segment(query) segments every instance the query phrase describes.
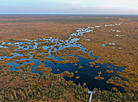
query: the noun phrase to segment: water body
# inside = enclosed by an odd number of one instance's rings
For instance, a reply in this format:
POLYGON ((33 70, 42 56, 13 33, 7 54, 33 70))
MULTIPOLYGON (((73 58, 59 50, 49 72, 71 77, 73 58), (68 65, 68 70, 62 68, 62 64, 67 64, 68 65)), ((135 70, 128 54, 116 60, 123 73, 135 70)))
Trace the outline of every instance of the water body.
MULTIPOLYGON (((89 27, 86 29, 82 28, 79 28, 79 32, 77 29, 76 33, 71 34, 70 38, 65 41, 61 40, 57 38, 53 38, 51 37, 47 39, 28 40, 26 39, 27 42, 21 42, 13 43, 17 46, 19 46, 19 48, 14 50, 17 50, 21 48, 23 48, 24 49, 20 44, 25 44, 30 43, 34 41, 41 40, 55 42, 56 44, 59 43, 60 47, 56 48, 53 47, 56 45, 46 46, 41 47, 44 48, 45 50, 49 48, 50 48, 48 52, 45 54, 49 54, 48 58, 53 58, 59 61, 63 61, 65 59, 61 59, 59 58, 64 56, 60 56, 56 57, 52 55, 51 54, 51 49, 54 48, 54 51, 61 50, 68 47, 79 47, 81 48, 77 50, 85 51, 87 53, 89 53, 89 55, 94 57, 96 59, 94 60, 84 59, 83 57, 79 57, 76 55, 70 55, 68 56, 73 56, 78 57, 79 62, 77 62, 78 66, 74 66, 73 64, 65 63, 67 64, 62 64, 58 63, 56 64, 53 62, 46 60, 43 62, 44 61, 40 61, 37 59, 33 59, 31 54, 30 58, 30 61, 28 62, 24 62, 23 64, 27 63, 35 62, 34 63, 36 64, 32 67, 31 71, 32 73, 36 73, 40 74, 41 77, 43 75, 39 72, 41 71, 36 71, 34 70, 38 65, 39 67, 39 63, 43 63, 47 67, 51 67, 52 69, 52 73, 58 74, 59 73, 61 73, 65 71, 73 72, 75 77, 71 78, 64 77, 67 81, 71 80, 75 83, 78 84, 79 82, 82 86, 84 82, 88 85, 85 87, 87 87, 91 90, 93 90, 95 88, 99 88, 102 90, 107 90, 111 91, 112 87, 117 87, 119 91, 124 92, 124 90, 122 87, 113 85, 114 84, 107 84, 106 81, 112 77, 114 76, 119 77, 117 74, 116 73, 117 71, 121 71, 125 69, 125 67, 116 67, 117 68, 115 71, 115 66, 114 65, 106 64, 107 63, 101 64, 97 64, 93 67, 89 67, 89 62, 96 61, 99 56, 93 56, 92 51, 86 51, 84 50, 88 49, 84 47, 80 44, 77 44, 78 39, 79 40, 78 36, 81 36, 87 32, 92 32, 90 31, 94 28, 93 27, 89 27), (98 75, 98 73, 101 69, 102 74, 100 75, 104 77, 104 80, 97 80, 93 78, 98 75), (107 74, 105 71, 107 70, 107 66, 108 66, 110 70, 114 70, 114 72, 112 73, 107 74), (82 69, 78 69, 79 64, 80 65, 84 67, 82 69), (77 76, 81 76, 80 77, 79 79, 74 78, 77 76), (101 67, 97 68, 96 68, 94 67, 98 65, 101 67), (63 41, 65 44, 66 45, 61 45, 62 43, 63 41), (78 73, 74 73, 76 71, 78 71, 78 73), (93 28, 91 29, 89 31, 89 28, 93 28), (59 70, 57 73, 57 69, 59 69, 59 70), (72 38, 72 37, 76 37, 77 38, 72 38), (47 64, 45 61, 48 61, 47 64), (86 65, 87 63, 88 65, 88 66, 86 65)), ((13 71, 11 70, 19 71, 19 69, 14 69, 17 67, 21 66, 22 64, 18 64, 13 62, 10 62, 6 65, 12 65, 12 67, 8 70, 13 71)), ((10 58, 19 55, 19 56, 23 56, 23 54, 13 53, 13 56, 9 57, 10 58)), ((37 49, 37 44, 39 43, 35 42, 35 45, 32 46, 32 49, 37 49)), ((123 80, 127 80, 125 79, 120 77, 121 79, 123 80)), ((25 49, 29 49, 29 46, 26 48, 25 49)), ((25 60, 27 59, 23 59, 21 60, 25 60)))

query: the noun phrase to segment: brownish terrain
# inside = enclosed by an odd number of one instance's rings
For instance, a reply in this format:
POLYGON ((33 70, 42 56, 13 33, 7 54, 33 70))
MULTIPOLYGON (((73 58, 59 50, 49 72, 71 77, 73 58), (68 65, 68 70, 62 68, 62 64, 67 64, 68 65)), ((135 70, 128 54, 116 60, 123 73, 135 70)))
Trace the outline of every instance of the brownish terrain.
MULTIPOLYGON (((113 64, 120 67, 126 67, 126 69, 116 74, 127 79, 128 81, 124 81, 117 77, 111 77, 107 82, 107 83, 116 85, 124 87, 127 93, 121 93, 115 89, 116 93, 112 93, 108 91, 103 91, 95 89, 96 93, 94 96, 94 102, 106 101, 118 102, 121 100, 122 102, 137 101, 138 99, 138 36, 138 16, 107 16, 89 16, 75 16, 71 15, 65 16, 56 15, 58 16, 46 15, 0 15, 0 44, 2 41, 9 42, 13 42, 20 41, 24 39, 34 39, 51 37, 58 38, 65 40, 69 37, 70 34, 76 32, 76 28, 85 28, 89 26, 93 27, 96 26, 101 26, 94 28, 94 32, 84 34, 80 39, 78 43, 82 44, 85 47, 93 51, 94 56, 100 56, 97 61, 90 63, 92 67, 97 63, 101 63, 105 62, 109 64, 113 64), (104 26, 112 24, 116 26, 104 26), (90 41, 85 40, 90 38, 90 41), (102 46, 103 43, 107 46, 102 46)), ((27 58, 31 55, 21 56, 17 56, 12 58, 8 58, 8 56, 12 56, 12 53, 15 52, 26 54, 34 50, 14 51, 16 47, 5 45, 9 48, 0 48, 0 56, 7 56, 7 58, 2 58, 0 61, 0 101, 4 102, 7 98, 7 102, 17 100, 17 102, 24 101, 30 101, 34 102, 38 101, 53 102, 88 102, 89 96, 87 93, 88 89, 76 84, 70 81, 68 82, 61 76, 73 77, 74 73, 65 72, 60 74, 56 74, 50 73, 51 68, 46 67, 42 64, 35 69, 39 71, 44 74, 40 77, 38 74, 32 73, 30 71, 34 63, 23 64, 15 69, 20 69, 20 71, 8 71, 11 66, 6 65, 8 62, 23 63, 24 61, 15 61, 15 59, 27 58), (39 77, 41 79, 38 81, 39 77)), ((83 51, 77 51, 78 48, 73 49, 72 47, 50 53, 55 56, 66 55, 70 55, 74 54, 85 58, 94 60, 95 59, 83 51)), ((46 52, 48 51, 41 48, 37 48, 39 49, 35 49, 36 52, 32 53, 34 59, 38 59, 44 61, 49 54, 37 54, 41 52, 46 52)), ((48 59, 51 61, 58 63, 74 63, 78 62, 78 58, 76 58, 72 57, 61 57, 66 60, 63 62, 58 62, 54 59, 48 59)), ((103 80, 104 78, 99 75, 95 77, 96 79, 103 80)), ((109 68, 108 72, 109 74, 113 71, 109 68)), ((42 44, 38 44, 38 46, 43 46, 42 44)), ((27 46, 23 45, 24 49, 27 46)), ((49 43, 51 45, 55 44, 49 43)), ((30 60, 25 60, 26 61, 30 60)))
MULTIPOLYGON (((79 42, 80 43, 84 46, 93 51, 92 53, 96 56, 100 56, 97 61, 101 63, 101 62, 105 62, 110 64, 114 64, 115 66, 126 67, 126 68, 127 69, 117 74, 129 80, 129 85, 128 85, 130 90, 133 89, 138 89, 137 78, 136 76, 138 76, 138 30, 137 25, 138 27, 138 22, 136 21, 132 21, 135 19, 130 18, 130 20, 127 19, 121 20, 122 22, 126 21, 128 23, 124 23, 120 25, 112 26, 107 27, 103 26, 96 28, 94 33, 88 33, 83 36, 79 42), (84 39, 89 39, 92 41, 87 41, 84 39), (99 46, 103 44, 106 44, 106 46, 99 46), (109 42, 115 44, 110 45, 109 42), (121 31, 122 32, 117 32, 117 30, 121 31), (114 30, 116 31, 113 31, 114 30), (114 47, 116 48, 113 48, 114 47)), ((113 22, 112 24, 114 24, 113 22)))
POLYGON ((51 16, 45 15, 39 16, 41 15, 36 16, 30 15, 1 15, 0 18, 0 41, 8 41, 13 38, 13 40, 29 39, 33 39, 51 37, 58 37, 64 39, 68 38, 70 33, 68 32, 74 32, 76 27, 82 27, 93 26, 98 24, 102 24, 106 22, 111 22, 119 20, 116 17, 107 19, 104 17, 79 16, 81 17, 73 16, 51 16))

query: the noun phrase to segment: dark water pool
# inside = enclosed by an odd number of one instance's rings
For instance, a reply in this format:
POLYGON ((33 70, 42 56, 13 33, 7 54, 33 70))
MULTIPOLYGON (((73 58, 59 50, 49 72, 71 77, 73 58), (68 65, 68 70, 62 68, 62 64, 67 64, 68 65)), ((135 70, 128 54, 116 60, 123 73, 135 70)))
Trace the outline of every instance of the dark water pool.
MULTIPOLYGON (((33 62, 36 64, 32 67, 31 72, 40 74, 40 76, 43 75, 39 72, 41 71, 37 71, 33 70, 38 66, 39 66, 39 63, 42 63, 46 65, 46 67, 51 67, 52 69, 52 73, 58 74, 59 73, 61 73, 65 71, 73 72, 78 71, 78 73, 74 73, 74 77, 72 78, 63 77, 68 81, 71 80, 75 83, 78 84, 79 82, 82 86, 83 83, 86 83, 88 88, 91 90, 92 90, 95 88, 99 88, 102 90, 108 90, 110 91, 112 87, 117 87, 119 91, 124 92, 124 90, 122 87, 113 85, 111 84, 107 84, 106 81, 112 77, 114 76, 119 77, 116 73, 116 71, 121 71, 125 69, 125 67, 116 67, 117 69, 115 70, 115 66, 113 65, 108 64, 104 63, 105 64, 97 64, 93 67, 89 67, 89 63, 89 62, 96 61, 98 57, 100 57, 101 56, 96 56, 96 57, 91 54, 92 51, 86 51, 84 50, 88 49, 84 47, 80 44, 77 44, 77 40, 78 42, 79 38, 73 38, 73 39, 69 41, 70 37, 68 40, 64 41, 57 38, 57 40, 51 37, 48 39, 43 39, 45 41, 49 41, 57 43, 61 46, 58 48, 54 48, 54 51, 60 50, 69 47, 79 47, 81 48, 77 50, 85 51, 87 54, 88 53, 90 54, 88 55, 95 57, 95 60, 83 59, 85 58, 81 57, 78 58, 79 62, 78 63, 77 62, 78 66, 74 66, 73 64, 65 63, 67 64, 62 64, 58 63, 56 64, 53 62, 49 61, 46 63, 47 60, 43 61, 45 62, 40 61, 37 59, 33 59, 31 54, 30 58, 30 61, 28 62, 24 62, 23 64, 33 62), (104 80, 95 80, 94 77, 97 76, 99 71, 100 71, 103 73, 100 75, 104 77, 104 80), (107 66, 108 66, 110 70, 114 70, 114 72, 112 73, 107 74, 105 71, 107 70, 107 66), (79 64, 80 65, 84 67, 82 69, 78 69, 79 64), (65 43, 67 45, 60 45, 63 43, 59 42, 61 43, 58 42, 61 41, 65 43), (80 77, 79 79, 74 78, 77 76, 81 76, 80 77), (96 68, 94 67, 98 65, 101 67, 97 68, 96 68), (57 73, 57 69, 59 69, 59 70, 57 73), (87 63, 88 65, 86 65, 87 63)), ((51 49, 55 46, 53 45, 49 46, 43 46, 42 48, 46 49, 45 50, 50 47, 49 51, 45 54, 49 54, 48 58, 53 58, 59 61, 65 60, 59 58, 63 56, 60 56, 56 57, 51 55, 51 49)), ((12 63, 14 62, 10 62, 6 65, 12 65, 12 67, 8 70, 14 70, 19 71, 19 69, 14 69, 17 67, 21 66, 22 64, 12 63)), ((29 40, 25 43, 26 42, 15 43, 17 47, 18 45, 19 47, 19 48, 15 50, 17 50, 24 47, 20 46, 22 44, 32 43, 33 41, 42 40, 42 39, 38 39, 36 40, 29 40)), ((14 56, 11 57, 18 56, 23 56, 23 54, 13 53, 14 56)), ((32 50, 33 49, 37 48, 37 42, 34 43, 36 44, 32 46, 32 50)), ((70 55, 72 56, 79 57, 76 55, 70 55)), ((24 49, 29 49, 30 44, 27 48, 24 49)), ((123 80, 127 80, 125 79, 124 79, 120 77, 123 80)), ((0 45, 3 47, 5 46, 0 45)), ((7 57, 5 56, 4 56, 5 58, 7 57)), ((24 60, 26 59, 21 59, 24 60)))

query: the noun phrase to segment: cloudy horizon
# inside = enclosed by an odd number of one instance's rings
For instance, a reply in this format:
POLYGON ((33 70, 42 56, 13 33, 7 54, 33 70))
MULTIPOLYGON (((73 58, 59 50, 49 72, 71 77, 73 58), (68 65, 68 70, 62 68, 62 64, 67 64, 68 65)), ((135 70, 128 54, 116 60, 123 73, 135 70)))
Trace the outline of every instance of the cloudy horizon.
POLYGON ((138 14, 138 8, 137 3, 138 5, 138 0, 118 0, 99 0, 95 1, 91 0, 34 0, 1 0, 0 3, 0 14, 138 14))

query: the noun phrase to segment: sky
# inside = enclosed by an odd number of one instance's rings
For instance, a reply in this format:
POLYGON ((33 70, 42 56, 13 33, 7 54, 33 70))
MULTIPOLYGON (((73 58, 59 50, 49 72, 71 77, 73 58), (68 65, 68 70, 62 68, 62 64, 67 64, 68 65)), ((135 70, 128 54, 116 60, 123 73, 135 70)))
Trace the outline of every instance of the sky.
POLYGON ((138 14, 138 0, 0 0, 0 14, 138 14))

